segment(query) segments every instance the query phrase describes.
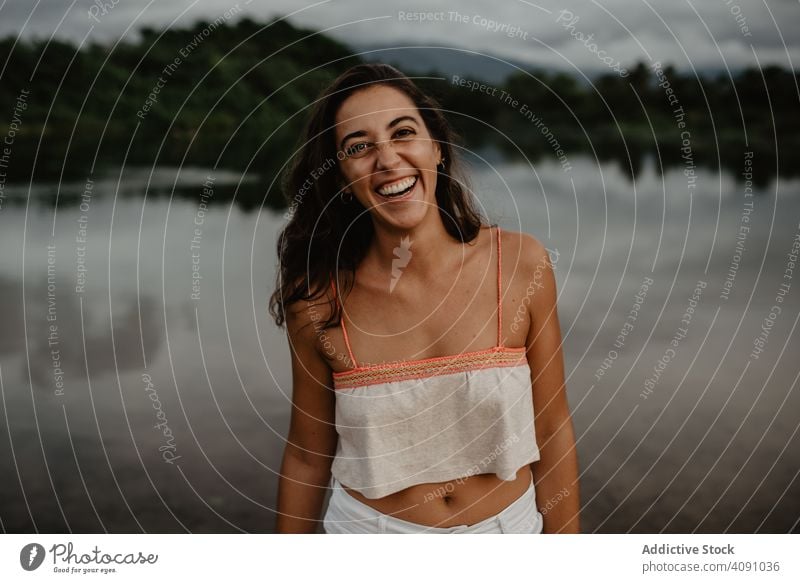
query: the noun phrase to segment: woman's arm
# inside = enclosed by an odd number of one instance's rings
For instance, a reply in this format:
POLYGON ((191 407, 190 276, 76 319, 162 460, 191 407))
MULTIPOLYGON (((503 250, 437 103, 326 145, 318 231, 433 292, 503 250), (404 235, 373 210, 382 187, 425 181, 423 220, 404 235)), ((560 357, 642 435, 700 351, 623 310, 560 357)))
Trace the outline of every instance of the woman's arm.
POLYGON ((566 393, 561 335, 557 310, 557 293, 553 268, 547 249, 531 235, 522 235, 522 255, 533 293, 530 298, 529 311, 530 324, 526 344, 532 382, 536 440, 540 450, 540 460, 531 464, 537 495, 537 505, 544 518, 544 533, 579 533, 579 502, 578 465, 573 426, 566 393))
POLYGON ((300 301, 287 311, 287 332, 291 351, 293 386, 290 426, 279 477, 277 501, 277 533, 315 533, 318 527, 326 490, 331 475, 330 469, 336 449, 338 437, 335 426, 335 397, 333 392, 330 366, 319 351, 317 323, 321 318, 312 318, 315 310, 323 311, 319 306, 300 301))

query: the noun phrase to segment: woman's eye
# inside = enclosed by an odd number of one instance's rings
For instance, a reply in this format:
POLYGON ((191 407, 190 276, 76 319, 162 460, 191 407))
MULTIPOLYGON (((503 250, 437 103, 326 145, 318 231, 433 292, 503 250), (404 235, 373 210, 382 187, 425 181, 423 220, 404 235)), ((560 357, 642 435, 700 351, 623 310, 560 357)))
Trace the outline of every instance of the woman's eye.
POLYGON ((405 128, 406 129, 401 129, 396 132, 395 136, 401 137, 408 137, 414 134, 415 133, 413 130, 405 128))
POLYGON ((349 155, 356 155, 365 151, 368 147, 366 142, 361 142, 348 146, 346 149, 346 153, 349 155))

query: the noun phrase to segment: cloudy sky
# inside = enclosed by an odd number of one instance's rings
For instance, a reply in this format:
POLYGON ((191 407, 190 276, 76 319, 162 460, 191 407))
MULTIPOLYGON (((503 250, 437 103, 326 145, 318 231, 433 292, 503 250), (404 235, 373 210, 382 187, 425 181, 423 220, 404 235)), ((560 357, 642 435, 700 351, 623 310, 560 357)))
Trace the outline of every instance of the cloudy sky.
POLYGON ((620 0, 557 2, 553 0, 514 0, 439 2, 415 0, 331 0, 316 2, 277 0, 0 0, 0 36, 19 35, 25 38, 67 38, 79 43, 89 39, 107 41, 135 35, 139 26, 182 26, 202 18, 212 20, 236 6, 236 14, 246 14, 257 19, 288 15, 292 23, 327 32, 354 47, 426 45, 434 44, 487 53, 517 62, 593 74, 613 67, 617 63, 628 68, 638 61, 672 63, 681 69, 736 69, 749 65, 777 64, 797 70, 800 59, 800 5, 797 0, 620 0), (426 13, 422 22, 413 13, 426 13))

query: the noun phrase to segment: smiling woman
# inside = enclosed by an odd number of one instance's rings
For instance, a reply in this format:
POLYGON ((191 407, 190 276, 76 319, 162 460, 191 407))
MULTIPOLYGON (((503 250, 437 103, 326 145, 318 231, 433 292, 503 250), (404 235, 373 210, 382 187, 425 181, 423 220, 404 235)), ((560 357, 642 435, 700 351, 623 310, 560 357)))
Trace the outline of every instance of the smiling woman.
POLYGON ((416 224, 428 214, 425 204, 397 206, 393 203, 429 200, 433 205, 438 166, 443 166, 441 149, 438 142, 432 138, 410 98, 391 86, 375 85, 358 91, 343 103, 335 117, 337 141, 345 157, 341 169, 345 192, 352 192, 364 208, 374 207, 378 216, 400 228, 408 228, 416 224), (365 126, 372 126, 374 130, 356 129, 365 126), (371 115, 362 112, 379 108, 371 115), (392 203, 384 208, 383 203, 392 203))
POLYGON ((315 532, 327 487, 333 490, 324 519, 325 533, 460 532, 578 532, 577 464, 572 424, 566 397, 553 270, 545 247, 532 236, 500 229, 483 221, 458 174, 453 134, 438 105, 402 73, 387 65, 359 65, 342 74, 316 101, 285 185, 286 196, 297 205, 277 244, 280 266, 277 288, 270 300, 270 310, 279 326, 286 323, 292 358, 292 417, 278 486, 278 532, 315 532), (523 312, 527 316, 504 328, 504 316, 523 312), (524 294, 535 277, 538 290, 531 299, 524 294), (319 173, 327 160, 337 160, 336 165, 319 173))

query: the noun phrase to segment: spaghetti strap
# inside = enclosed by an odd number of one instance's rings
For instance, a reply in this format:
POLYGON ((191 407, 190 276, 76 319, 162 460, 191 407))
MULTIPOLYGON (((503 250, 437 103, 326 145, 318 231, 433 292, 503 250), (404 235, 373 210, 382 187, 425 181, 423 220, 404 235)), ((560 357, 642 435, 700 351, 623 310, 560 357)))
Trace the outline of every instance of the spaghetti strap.
POLYGON ((501 337, 502 329, 502 317, 501 272, 502 265, 501 252, 501 240, 500 233, 501 229, 497 225, 497 246, 498 258, 497 262, 498 266, 497 277, 498 299, 498 317, 497 348, 502 348, 502 343, 501 337))
POLYGON ((342 312, 340 320, 342 330, 345 342, 348 352, 350 358, 352 362, 354 368, 358 368, 358 365, 352 351, 345 325, 345 316, 343 306, 339 301, 337 292, 333 277, 331 275, 330 281, 336 303, 342 307, 342 312))

